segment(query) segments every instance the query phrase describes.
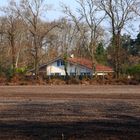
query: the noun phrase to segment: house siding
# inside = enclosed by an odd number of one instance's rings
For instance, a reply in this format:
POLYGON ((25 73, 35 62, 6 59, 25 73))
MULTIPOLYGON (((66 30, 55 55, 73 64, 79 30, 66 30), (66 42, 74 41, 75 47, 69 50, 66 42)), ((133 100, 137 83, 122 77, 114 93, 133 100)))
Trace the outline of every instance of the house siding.
POLYGON ((64 66, 57 66, 57 62, 54 62, 50 64, 46 67, 47 72, 46 73, 47 75, 51 75, 56 73, 60 73, 60 75, 65 75, 65 73, 64 66))
MULTIPOLYGON (((92 74, 92 70, 91 70, 87 68, 76 64, 68 63, 67 66, 67 71, 70 76, 73 72, 73 75, 75 73, 77 75, 81 75, 81 73, 88 73, 92 74)), ((63 76, 65 75, 64 65, 60 66, 57 66, 57 61, 56 61, 54 62, 53 62, 50 64, 46 66, 46 75, 55 75, 56 73, 63 76)))

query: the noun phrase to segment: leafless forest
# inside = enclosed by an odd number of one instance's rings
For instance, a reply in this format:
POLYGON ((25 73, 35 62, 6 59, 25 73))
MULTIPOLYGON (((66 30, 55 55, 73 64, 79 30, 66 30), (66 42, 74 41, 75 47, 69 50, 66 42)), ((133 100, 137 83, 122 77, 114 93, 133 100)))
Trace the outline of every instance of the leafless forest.
POLYGON ((47 62, 51 59, 61 55, 67 58, 71 53, 78 57, 88 58, 88 59, 92 60, 93 68, 98 63, 108 65, 114 68, 116 79, 127 74, 130 74, 137 78, 139 77, 140 70, 140 35, 139 30, 135 30, 135 25, 139 23, 140 4, 139 0, 77 0, 77 7, 74 9, 64 3, 60 5, 61 12, 63 12, 63 16, 59 19, 55 19, 52 21, 47 21, 47 15, 50 11, 46 0, 9 0, 7 6, 0 7, 0 67, 0 75, 5 76, 9 78, 18 73, 23 74, 28 70, 34 68, 35 70, 36 77, 38 77, 38 73, 39 65, 47 62))

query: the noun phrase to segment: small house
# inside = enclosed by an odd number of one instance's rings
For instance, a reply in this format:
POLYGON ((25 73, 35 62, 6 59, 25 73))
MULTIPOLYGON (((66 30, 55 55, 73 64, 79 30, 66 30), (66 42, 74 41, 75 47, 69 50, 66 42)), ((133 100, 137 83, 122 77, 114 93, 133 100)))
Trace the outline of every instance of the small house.
MULTIPOLYGON (((67 66, 67 71, 68 75, 73 76, 77 76, 75 75, 81 76, 88 75, 86 76, 91 76, 96 74, 97 75, 106 75, 110 73, 112 73, 114 72, 112 68, 110 67, 99 64, 98 63, 95 67, 95 71, 93 71, 92 65, 92 61, 88 60, 89 59, 81 58, 71 57, 67 59, 66 68, 67 66)), ((39 69, 39 74, 43 75, 52 76, 63 76, 67 75, 65 73, 65 68, 64 63, 65 65, 63 58, 61 57, 57 57, 59 58, 56 58, 52 60, 47 63, 40 66, 39 69)))

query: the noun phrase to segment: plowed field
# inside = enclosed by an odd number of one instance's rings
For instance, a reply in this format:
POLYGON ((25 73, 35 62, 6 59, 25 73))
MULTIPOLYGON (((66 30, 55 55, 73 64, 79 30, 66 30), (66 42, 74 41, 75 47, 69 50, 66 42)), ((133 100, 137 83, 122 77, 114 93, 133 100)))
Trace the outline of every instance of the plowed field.
POLYGON ((0 140, 140 140, 140 86, 95 86, 73 85, 68 86, 20 86, 14 87, 10 86, 4 87, 0 87, 0 140))

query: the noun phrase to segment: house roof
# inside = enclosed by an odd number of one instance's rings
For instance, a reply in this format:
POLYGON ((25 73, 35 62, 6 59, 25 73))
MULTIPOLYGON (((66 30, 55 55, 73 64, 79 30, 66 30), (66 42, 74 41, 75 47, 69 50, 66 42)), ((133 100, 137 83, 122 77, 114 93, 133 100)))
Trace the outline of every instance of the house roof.
MULTIPOLYGON (((75 58, 68 58, 67 61, 73 64, 77 64, 85 67, 92 70, 92 61, 84 58, 79 58, 73 57, 75 58)), ((96 66, 96 72, 114 72, 112 68, 111 67, 99 64, 96 64, 95 68, 96 66)), ((63 59, 62 57, 58 57, 54 59, 45 64, 42 65, 38 68, 42 68, 45 67, 51 63, 52 63, 60 59, 64 60, 63 59)), ((30 71, 30 72, 35 70, 33 69, 31 70, 30 71)))
MULTIPOLYGON (((72 63, 76 63, 80 65, 84 66, 90 69, 92 69, 92 61, 84 58, 77 58, 73 57, 75 58, 68 58, 68 61, 72 63)), ((95 68, 96 66, 96 72, 113 72, 113 69, 111 67, 102 65, 100 64, 96 64, 95 68)))
POLYGON ((92 69, 92 62, 90 60, 83 58, 77 58, 73 57, 75 58, 68 58, 68 60, 70 63, 74 63, 79 64, 86 67, 90 69, 92 69))
POLYGON ((100 65, 98 64, 96 67, 96 71, 101 72, 113 72, 113 69, 112 68, 108 66, 100 65))

